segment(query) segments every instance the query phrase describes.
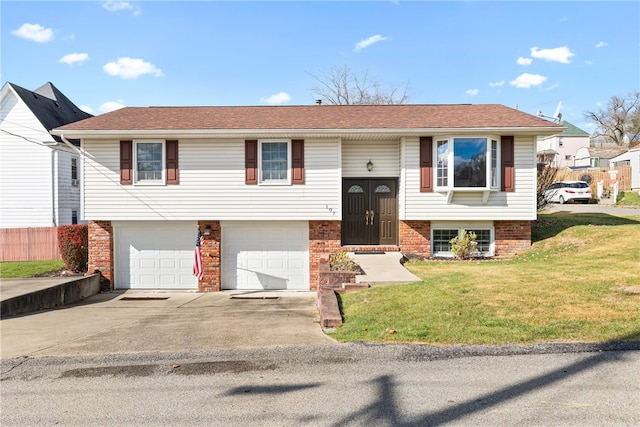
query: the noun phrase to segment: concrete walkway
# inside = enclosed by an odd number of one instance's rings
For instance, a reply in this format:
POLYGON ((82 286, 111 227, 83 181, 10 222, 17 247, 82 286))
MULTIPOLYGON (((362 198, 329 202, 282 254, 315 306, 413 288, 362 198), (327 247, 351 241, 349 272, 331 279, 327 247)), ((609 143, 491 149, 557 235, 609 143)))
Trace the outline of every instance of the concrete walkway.
POLYGON ((410 272, 401 263, 403 256, 400 252, 387 252, 382 254, 375 253, 367 254, 361 254, 349 253, 349 257, 355 262, 358 263, 365 274, 356 276, 356 283, 365 283, 373 285, 378 284, 399 283, 414 282, 422 280, 410 272))

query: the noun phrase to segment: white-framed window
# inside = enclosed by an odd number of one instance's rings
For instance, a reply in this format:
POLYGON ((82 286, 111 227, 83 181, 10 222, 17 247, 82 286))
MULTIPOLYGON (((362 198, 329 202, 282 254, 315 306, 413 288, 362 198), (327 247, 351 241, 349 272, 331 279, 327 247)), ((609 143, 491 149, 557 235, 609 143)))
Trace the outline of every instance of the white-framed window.
POLYGON ((134 141, 134 148, 133 152, 134 160, 134 182, 137 184, 164 184, 165 180, 165 152, 164 141, 134 141))
POLYGON ((78 174, 78 158, 76 157, 72 157, 71 160, 71 185, 73 186, 77 186, 79 185, 78 174))
POLYGON ((291 140, 259 140, 259 184, 290 184, 291 180, 290 170, 291 170, 291 140))
POLYGON ((435 174, 436 190, 499 190, 500 182, 499 170, 500 158, 500 146, 498 137, 483 136, 479 137, 459 136, 437 138, 434 148, 436 161, 435 174))
POLYGON ((438 228, 432 229, 432 237, 431 241, 432 251, 432 255, 438 257, 453 257, 451 241, 452 239, 461 235, 463 229, 468 232, 472 232, 476 234, 477 252, 474 256, 486 257, 494 255, 494 245, 493 228, 470 227, 468 228, 438 228))

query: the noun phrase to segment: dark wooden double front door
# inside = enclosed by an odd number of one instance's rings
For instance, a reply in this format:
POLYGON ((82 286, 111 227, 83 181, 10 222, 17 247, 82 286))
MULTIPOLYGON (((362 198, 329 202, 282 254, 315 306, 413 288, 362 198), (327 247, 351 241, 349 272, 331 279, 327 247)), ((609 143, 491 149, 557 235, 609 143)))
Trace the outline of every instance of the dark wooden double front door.
POLYGON ((342 245, 397 245, 397 184, 395 179, 360 179, 344 178, 343 186, 342 245))

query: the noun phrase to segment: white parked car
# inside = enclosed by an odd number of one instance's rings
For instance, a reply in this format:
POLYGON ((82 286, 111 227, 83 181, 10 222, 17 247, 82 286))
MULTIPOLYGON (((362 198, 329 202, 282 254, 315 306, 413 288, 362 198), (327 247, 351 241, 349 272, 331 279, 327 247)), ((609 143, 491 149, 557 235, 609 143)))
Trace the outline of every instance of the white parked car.
POLYGON ((589 184, 584 181, 560 181, 554 183, 547 188, 544 193, 545 199, 549 202, 556 202, 562 204, 575 201, 580 201, 584 203, 588 203, 592 196, 589 184))

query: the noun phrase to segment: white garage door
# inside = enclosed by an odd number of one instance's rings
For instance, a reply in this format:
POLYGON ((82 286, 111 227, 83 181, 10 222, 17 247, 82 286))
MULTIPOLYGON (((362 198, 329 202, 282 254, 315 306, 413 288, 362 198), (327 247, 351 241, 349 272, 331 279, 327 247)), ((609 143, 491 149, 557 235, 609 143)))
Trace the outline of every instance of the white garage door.
POLYGON ((265 289, 309 290, 309 282, 308 221, 274 221, 256 222, 225 221, 221 223, 222 235, 222 289, 257 290, 265 289))
POLYGON ((120 289, 197 289, 197 279, 192 273, 197 230, 197 223, 190 221, 141 221, 137 222, 114 222, 115 288, 120 289))

